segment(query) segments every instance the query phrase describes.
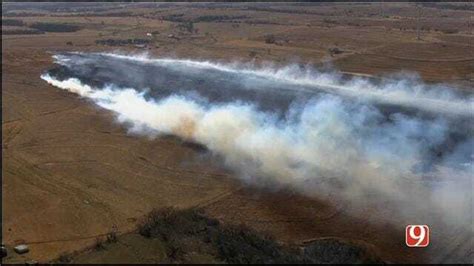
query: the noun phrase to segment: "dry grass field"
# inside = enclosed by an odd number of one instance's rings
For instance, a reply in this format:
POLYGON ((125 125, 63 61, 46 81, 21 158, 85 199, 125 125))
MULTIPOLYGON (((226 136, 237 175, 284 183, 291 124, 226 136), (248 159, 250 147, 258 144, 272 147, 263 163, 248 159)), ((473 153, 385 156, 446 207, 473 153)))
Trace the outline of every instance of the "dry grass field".
MULTIPOLYGON (((157 57, 173 56, 183 58, 250 61, 271 61, 277 64, 297 63, 330 66, 347 73, 376 76, 404 71, 417 72, 425 82, 441 82, 452 83, 466 89, 472 89, 474 62, 473 8, 455 9, 456 4, 422 6, 418 9, 409 3, 340 4, 156 4, 106 4, 58 7, 42 4, 10 4, 2 3, 2 20, 21 20, 21 26, 2 26, 2 218, 3 242, 10 247, 22 243, 29 244, 30 252, 20 256, 12 252, 5 262, 50 261, 64 253, 82 250, 94 244, 98 236, 105 236, 115 225, 121 234, 133 231, 141 218, 154 208, 173 206, 179 208, 200 207, 207 213, 225 223, 244 224, 256 230, 268 232, 284 243, 297 243, 319 237, 336 237, 362 241, 374 246, 382 258, 389 262, 441 262, 471 253, 461 237, 454 239, 455 250, 434 245, 425 251, 405 248, 403 230, 386 223, 372 224, 344 212, 344 205, 301 196, 290 192, 273 192, 248 187, 232 177, 233 173, 222 167, 193 146, 171 137, 152 140, 127 134, 126 129, 114 121, 113 115, 70 93, 56 89, 40 79, 40 75, 53 65, 51 53, 61 51, 127 51, 137 53, 145 52, 157 57), (30 33, 36 23, 68 24, 78 26, 78 31, 30 33), (146 47, 132 45, 113 46, 97 44, 98 39, 150 39, 146 47), (416 28, 420 11, 421 39, 417 39, 416 28), (337 48, 343 53, 330 55, 331 48, 337 48), (428 258, 428 252, 438 253, 437 258, 428 258)), ((370 216, 370 205, 365 213, 370 216)))

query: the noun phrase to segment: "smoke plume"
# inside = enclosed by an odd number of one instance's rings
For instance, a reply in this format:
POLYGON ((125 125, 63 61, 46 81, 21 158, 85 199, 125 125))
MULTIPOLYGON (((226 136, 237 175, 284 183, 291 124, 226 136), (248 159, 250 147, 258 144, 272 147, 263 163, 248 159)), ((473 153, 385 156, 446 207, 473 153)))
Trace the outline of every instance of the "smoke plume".
POLYGON ((60 66, 42 75, 42 79, 54 86, 77 94, 93 101, 100 107, 115 112, 119 122, 130 125, 129 132, 155 138, 168 133, 206 146, 212 154, 219 156, 227 167, 235 171, 240 179, 248 184, 265 187, 288 187, 310 196, 349 201, 355 208, 375 199, 383 199, 384 204, 389 204, 400 217, 423 217, 418 221, 410 221, 424 223, 427 217, 419 214, 429 212, 429 216, 446 223, 471 227, 473 154, 473 97, 442 84, 428 85, 414 76, 380 82, 359 78, 347 79, 336 73, 321 73, 314 69, 291 66, 282 68, 258 67, 241 64, 222 64, 210 62, 172 59, 151 59, 147 57, 112 54, 87 54, 73 53, 54 56, 60 66))

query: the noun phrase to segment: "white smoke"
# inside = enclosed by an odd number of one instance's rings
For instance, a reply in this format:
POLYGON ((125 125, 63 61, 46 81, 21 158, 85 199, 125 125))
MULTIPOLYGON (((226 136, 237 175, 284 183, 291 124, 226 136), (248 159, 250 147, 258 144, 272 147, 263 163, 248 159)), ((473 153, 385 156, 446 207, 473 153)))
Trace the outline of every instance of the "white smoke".
MULTIPOLYGON (((474 96, 467 99, 461 99, 454 94, 448 86, 439 85, 433 86, 428 86, 418 80, 416 76, 404 77, 403 79, 391 80, 379 86, 375 85, 368 80, 363 78, 354 78, 344 82, 337 73, 319 73, 314 69, 307 66, 303 72, 298 66, 292 65, 280 68, 275 68, 270 65, 262 68, 257 68, 252 65, 239 63, 229 64, 223 64, 207 61, 200 61, 176 59, 151 59, 145 54, 140 56, 134 55, 124 55, 113 53, 99 53, 102 55, 121 59, 144 62, 150 64, 158 64, 167 66, 171 68, 180 68, 184 67, 193 68, 211 69, 241 74, 244 76, 256 76, 287 83, 290 89, 294 89, 290 85, 298 85, 307 86, 307 90, 324 90, 330 93, 353 97, 359 99, 366 101, 375 101, 380 103, 393 104, 408 107, 413 107, 427 111, 460 115, 472 116, 474 112, 474 96)), ((57 62, 63 62, 61 56, 56 56, 57 62)), ((304 90, 300 86, 298 90, 304 90)))
POLYGON ((268 78, 281 80, 288 83, 303 83, 315 86, 326 86, 328 90, 334 90, 366 99, 349 103, 334 95, 316 97, 304 106, 294 106, 283 120, 261 111, 254 105, 246 103, 232 103, 215 105, 194 100, 180 95, 175 95, 159 100, 147 99, 144 93, 132 88, 118 88, 113 85, 97 88, 82 84, 78 79, 72 78, 60 81, 47 74, 41 75, 43 79, 52 85, 90 99, 100 106, 116 113, 119 122, 131 125, 130 132, 154 137, 164 134, 172 134, 184 139, 205 145, 212 153, 221 156, 227 166, 236 171, 241 179, 251 184, 292 187, 308 195, 323 197, 336 192, 341 199, 351 201, 356 205, 369 201, 372 195, 380 196, 399 208, 400 215, 405 216, 432 208, 431 212, 450 222, 471 226, 470 217, 472 210, 472 161, 460 167, 458 157, 467 153, 472 155, 472 139, 453 150, 447 161, 435 164, 428 174, 416 170, 426 159, 426 155, 430 149, 443 142, 446 137, 449 127, 445 117, 440 116, 436 119, 424 120, 400 114, 394 115, 391 123, 383 123, 383 116, 376 108, 367 103, 372 100, 458 115, 472 115, 472 100, 461 100, 450 94, 426 91, 423 84, 408 88, 406 81, 392 82, 379 89, 365 80, 359 80, 343 83, 336 78, 328 76, 315 77, 307 73, 301 74, 292 69, 278 70, 262 70, 238 69, 208 62, 198 62, 187 60, 137 58, 128 56, 108 54, 129 60, 140 60, 151 63, 170 64, 171 68, 178 64, 191 64, 198 67, 215 68, 225 71, 238 71, 252 75, 264 75, 268 78), (437 181, 427 183, 424 179, 427 175, 437 181))

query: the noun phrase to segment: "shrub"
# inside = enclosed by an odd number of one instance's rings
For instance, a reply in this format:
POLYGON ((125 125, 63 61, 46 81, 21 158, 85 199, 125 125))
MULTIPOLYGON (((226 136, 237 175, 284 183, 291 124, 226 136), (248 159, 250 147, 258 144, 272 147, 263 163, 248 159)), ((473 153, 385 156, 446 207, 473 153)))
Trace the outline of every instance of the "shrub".
POLYGON ((185 22, 178 24, 178 28, 182 30, 188 31, 189 33, 193 33, 194 31, 194 26, 193 22, 185 22))
POLYGON ((217 21, 217 22, 229 20, 244 19, 249 17, 244 15, 240 16, 236 16, 218 15, 206 15, 204 16, 200 16, 194 19, 193 21, 196 22, 210 22, 217 21))
POLYGON ((345 241, 333 238, 327 238, 325 239, 321 239, 314 241, 305 247, 303 253, 305 257, 305 260, 311 263, 326 264, 330 263, 333 264, 376 263, 383 263, 383 261, 364 247, 356 244, 349 241, 345 241))
POLYGON ((110 39, 100 40, 96 40, 95 43, 99 45, 119 46, 130 45, 144 45, 150 43, 151 41, 147 39, 140 39, 136 38, 134 39, 110 39))
POLYGON ((164 208, 166 209, 153 210, 144 220, 139 227, 139 233, 145 237, 160 238, 166 241, 173 238, 175 234, 184 235, 191 235, 196 234, 205 230, 206 223, 206 219, 198 214, 195 210, 190 210, 178 211, 172 208, 164 208))
POLYGON ((2 19, 2 25, 5 26, 24 26, 24 24, 22 20, 12 19, 2 19))
POLYGON ((33 23, 30 27, 41 31, 48 32, 73 32, 77 31, 81 29, 82 28, 76 25, 67 24, 55 23, 45 23, 39 22, 37 23, 33 23))
POLYGON ((339 23, 335 20, 330 19, 326 18, 322 20, 324 21, 322 22, 329 24, 337 24, 339 23))
POLYGON ((328 51, 331 56, 332 56, 343 53, 344 51, 336 47, 332 47, 334 48, 329 48, 328 51))
POLYGON ((114 230, 110 231, 112 232, 107 233, 106 238, 106 242, 109 243, 113 243, 117 242, 118 238, 117 240, 117 232, 114 230))
POLYGON ((162 17, 162 19, 166 21, 177 22, 184 22, 185 20, 183 19, 184 13, 180 13, 182 14, 174 14, 162 17))
POLYGON ((459 30, 455 29, 446 29, 442 30, 443 33, 448 34, 454 34, 459 32, 459 30))
POLYGON ((265 235, 261 236, 252 231, 247 228, 241 226, 239 227, 231 227, 216 231, 212 243, 216 248, 218 250, 219 258, 229 263, 245 264, 278 263, 303 263, 297 254, 295 254, 286 252, 283 248, 276 244, 274 240, 265 235))
POLYGON ((97 236, 96 241, 93 247, 95 251, 104 250, 105 248, 104 241, 99 237, 98 238, 97 236))
POLYGON ((272 34, 268 34, 270 35, 266 35, 265 38, 265 43, 270 44, 274 44, 276 41, 276 39, 274 35, 272 34))
POLYGON ((267 263, 300 262, 299 258, 297 254, 287 252, 268 236, 261 236, 255 232, 243 226, 222 226, 217 220, 206 217, 200 214, 195 210, 184 210, 180 211, 170 208, 152 211, 142 222, 139 227, 139 233, 144 236, 150 238, 158 238, 166 243, 168 257, 174 260, 180 260, 187 254, 194 252, 198 249, 214 250, 220 260, 229 263, 267 263), (186 244, 194 241, 200 243, 198 247, 186 244))
POLYGON ((302 249, 296 247, 292 248, 278 244, 274 239, 267 235, 256 232, 244 226, 237 226, 223 225, 216 220, 207 217, 193 209, 183 210, 176 210, 171 207, 159 210, 154 210, 142 220, 138 228, 141 235, 148 238, 158 238, 163 241, 166 247, 169 263, 178 262, 186 262, 188 257, 196 255, 210 256, 220 262, 233 263, 266 263, 353 263, 382 262, 378 257, 373 256, 362 247, 352 243, 326 239, 314 241, 302 249))
POLYGON ((67 253, 63 253, 58 257, 57 262, 61 264, 70 263, 72 260, 72 255, 67 253))
POLYGON ((3 29, 2 27, 2 35, 14 35, 19 34, 17 35, 32 34, 44 34, 44 32, 34 29, 24 28, 23 30, 22 28, 18 29, 3 29))

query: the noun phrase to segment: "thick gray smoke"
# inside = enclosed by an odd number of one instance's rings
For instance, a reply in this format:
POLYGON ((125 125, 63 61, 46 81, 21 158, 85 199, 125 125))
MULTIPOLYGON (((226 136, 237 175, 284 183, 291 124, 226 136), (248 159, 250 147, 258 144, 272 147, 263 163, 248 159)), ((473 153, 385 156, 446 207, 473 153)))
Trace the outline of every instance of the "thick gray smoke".
MULTIPOLYGON (((307 195, 351 202, 355 208, 380 198, 398 213, 393 216, 411 217, 411 223, 425 223, 428 216, 441 222, 471 227, 473 154, 474 139, 472 134, 473 96, 460 96, 445 86, 439 85, 428 86, 417 80, 398 80, 377 84, 361 79, 342 80, 339 75, 305 71, 292 66, 281 69, 256 68, 238 64, 228 65, 187 60, 159 59, 111 54, 99 54, 104 58, 124 61, 144 68, 156 65, 162 68, 190 73, 195 72, 203 79, 211 77, 224 88, 227 82, 235 82, 249 91, 265 88, 265 92, 276 93, 282 90, 304 91, 304 101, 290 101, 282 116, 268 108, 261 108, 259 102, 233 96, 233 89, 217 90, 219 95, 224 94, 232 96, 225 100, 215 101, 196 88, 189 88, 194 94, 182 93, 177 89, 163 95, 156 92, 172 83, 156 84, 148 89, 122 86, 112 80, 102 83, 89 82, 79 77, 88 63, 100 64, 94 55, 76 58, 72 55, 60 55, 55 58, 68 74, 61 76, 52 72, 42 75, 43 79, 52 85, 92 100, 101 107, 116 113, 118 121, 130 125, 130 133, 156 137, 165 134, 173 134, 183 139, 205 145, 212 153, 221 157, 227 167, 236 171, 241 180, 257 186, 290 187, 307 195), (221 78, 229 72, 239 76, 236 80, 221 78), (271 82, 278 88, 267 88, 271 82), (209 73, 209 77, 203 77, 201 73, 209 73)), ((134 74, 125 78, 134 80, 134 74)))

